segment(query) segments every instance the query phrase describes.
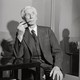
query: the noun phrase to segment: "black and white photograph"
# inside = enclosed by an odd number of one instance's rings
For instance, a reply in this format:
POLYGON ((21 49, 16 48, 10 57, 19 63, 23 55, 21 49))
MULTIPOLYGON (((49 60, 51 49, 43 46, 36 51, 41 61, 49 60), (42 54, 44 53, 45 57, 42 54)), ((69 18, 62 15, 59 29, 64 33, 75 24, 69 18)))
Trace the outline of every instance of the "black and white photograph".
POLYGON ((0 80, 80 80, 80 0, 0 0, 0 80))

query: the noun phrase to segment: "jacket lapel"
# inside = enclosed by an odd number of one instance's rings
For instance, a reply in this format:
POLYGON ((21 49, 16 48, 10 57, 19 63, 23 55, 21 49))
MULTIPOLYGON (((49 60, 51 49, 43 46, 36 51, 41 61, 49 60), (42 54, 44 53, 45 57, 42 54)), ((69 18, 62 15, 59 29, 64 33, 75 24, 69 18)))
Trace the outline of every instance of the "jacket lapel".
POLYGON ((39 25, 37 29, 38 30, 37 33, 38 31, 38 36, 41 48, 42 49, 43 49, 44 41, 44 36, 43 38, 44 34, 44 33, 41 27, 39 25))
MULTIPOLYGON (((31 53, 33 53, 33 48, 35 48, 34 41, 30 32, 29 33, 29 29, 26 29, 24 36, 25 45, 26 43, 29 49, 30 49, 31 53)), ((37 28, 38 36, 41 48, 41 49, 45 49, 44 48, 43 46, 45 42, 44 43, 45 39, 44 41, 45 37, 42 36, 44 36, 44 32, 42 28, 39 26, 37 28)))
POLYGON ((34 41, 30 32, 29 33, 29 29, 26 29, 24 36, 25 45, 26 43, 29 49, 30 49, 31 53, 33 53, 32 49, 34 48, 32 47, 36 47, 34 45, 34 41))

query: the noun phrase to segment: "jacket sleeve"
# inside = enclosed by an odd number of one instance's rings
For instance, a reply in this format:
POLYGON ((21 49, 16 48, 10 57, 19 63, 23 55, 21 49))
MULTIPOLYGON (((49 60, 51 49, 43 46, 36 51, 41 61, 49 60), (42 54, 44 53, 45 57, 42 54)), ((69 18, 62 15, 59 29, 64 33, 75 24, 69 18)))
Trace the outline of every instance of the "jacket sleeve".
POLYGON ((24 49, 23 51, 24 47, 23 44, 23 40, 20 42, 17 37, 18 33, 16 35, 14 46, 15 54, 16 58, 21 58, 23 56, 24 52, 23 53, 24 49))
POLYGON ((25 63, 30 62, 30 53, 27 45, 24 39, 24 36, 21 42, 19 40, 17 37, 17 36, 16 34, 15 44, 14 45, 15 55, 17 60, 15 61, 18 63, 25 63))
POLYGON ((54 33, 50 28, 49 30, 49 36, 51 48, 52 55, 55 57, 55 61, 54 65, 57 66, 62 69, 62 66, 61 68, 63 59, 63 54, 61 50, 60 46, 56 37, 54 33))

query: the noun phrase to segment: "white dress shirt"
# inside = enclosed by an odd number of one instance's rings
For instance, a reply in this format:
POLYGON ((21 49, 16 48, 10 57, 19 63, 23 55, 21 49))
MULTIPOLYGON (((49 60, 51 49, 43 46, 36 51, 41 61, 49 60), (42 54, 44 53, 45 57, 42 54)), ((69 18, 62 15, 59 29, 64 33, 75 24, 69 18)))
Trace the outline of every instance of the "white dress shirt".
POLYGON ((32 27, 29 27, 29 30, 32 35, 32 32, 30 31, 34 30, 37 37, 38 33, 37 35, 37 25, 34 25, 33 29, 32 27))

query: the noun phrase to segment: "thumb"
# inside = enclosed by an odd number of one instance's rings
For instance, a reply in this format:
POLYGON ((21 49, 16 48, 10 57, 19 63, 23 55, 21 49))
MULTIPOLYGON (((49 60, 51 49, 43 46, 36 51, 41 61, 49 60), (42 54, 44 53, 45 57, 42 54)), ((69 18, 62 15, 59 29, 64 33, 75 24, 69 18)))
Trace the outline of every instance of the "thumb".
POLYGON ((51 77, 54 71, 54 69, 52 69, 50 73, 50 77, 51 77))

